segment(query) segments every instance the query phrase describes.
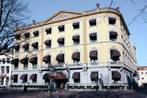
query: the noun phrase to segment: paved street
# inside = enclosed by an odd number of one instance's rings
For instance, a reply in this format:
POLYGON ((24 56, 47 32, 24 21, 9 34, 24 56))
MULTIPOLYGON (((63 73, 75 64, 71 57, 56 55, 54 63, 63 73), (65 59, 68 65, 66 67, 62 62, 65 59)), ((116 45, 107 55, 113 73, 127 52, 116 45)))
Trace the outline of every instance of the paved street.
POLYGON ((30 90, 26 92, 23 92, 23 90, 7 90, 9 89, 2 90, 1 88, 0 93, 0 98, 147 98, 147 95, 146 90, 142 91, 144 90, 139 90, 143 93, 132 91, 107 91, 91 92, 79 92, 59 91, 52 93, 52 97, 49 92, 45 91, 42 91, 30 90))

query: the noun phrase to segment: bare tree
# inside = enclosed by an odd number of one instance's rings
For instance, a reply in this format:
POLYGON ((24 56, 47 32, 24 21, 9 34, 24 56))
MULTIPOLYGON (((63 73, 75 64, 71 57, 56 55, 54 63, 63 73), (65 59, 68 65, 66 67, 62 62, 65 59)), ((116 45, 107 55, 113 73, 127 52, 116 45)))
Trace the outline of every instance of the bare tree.
POLYGON ((28 4, 24 4, 23 0, 0 0, 0 54, 5 54, 13 45, 14 38, 14 34, 13 32, 17 25, 23 22, 21 21, 25 18, 24 13, 26 9, 27 5, 28 4))

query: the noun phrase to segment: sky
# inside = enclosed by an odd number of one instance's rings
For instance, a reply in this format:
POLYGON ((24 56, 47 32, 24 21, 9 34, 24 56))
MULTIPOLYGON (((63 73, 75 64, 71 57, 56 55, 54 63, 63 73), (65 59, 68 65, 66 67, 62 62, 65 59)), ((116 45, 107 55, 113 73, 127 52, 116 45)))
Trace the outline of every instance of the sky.
MULTIPOLYGON (((129 30, 131 34, 130 36, 130 40, 136 47, 136 51, 137 61, 138 65, 143 66, 147 66, 147 52, 145 52, 147 49, 147 22, 144 21, 145 20, 144 17, 147 16, 144 12, 144 14, 139 14, 141 9, 143 9, 145 4, 147 5, 147 0, 113 0, 114 2, 112 5, 113 8, 119 7, 122 14, 128 26, 129 30)), ((28 9, 27 7, 28 12, 26 14, 27 17, 31 17, 29 19, 25 20, 28 24, 32 23, 32 20, 36 20, 38 22, 42 21, 53 15, 57 12, 61 10, 65 10, 82 11, 94 9, 96 8, 96 3, 100 3, 100 7, 109 7, 110 5, 110 1, 112 0, 26 0, 24 1, 28 3, 28 9)), ((146 20, 147 21, 147 17, 146 20)))

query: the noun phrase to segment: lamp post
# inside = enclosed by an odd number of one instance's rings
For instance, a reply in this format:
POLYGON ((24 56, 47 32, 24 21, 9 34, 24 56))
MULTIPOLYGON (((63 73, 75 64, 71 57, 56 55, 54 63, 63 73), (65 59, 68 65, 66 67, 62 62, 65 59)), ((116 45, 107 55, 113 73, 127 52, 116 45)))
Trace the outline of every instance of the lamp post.
MULTIPOLYGON (((49 90, 51 95, 52 94, 53 88, 53 81, 51 77, 48 84, 48 92, 49 90)), ((54 68, 53 68, 52 64, 49 64, 48 62, 48 67, 50 75, 52 75, 50 74, 54 72, 54 68)))
POLYGON ((66 88, 64 89, 68 90, 69 83, 70 75, 70 70, 68 66, 69 65, 66 65, 66 69, 68 76, 67 83, 66 84, 66 88))

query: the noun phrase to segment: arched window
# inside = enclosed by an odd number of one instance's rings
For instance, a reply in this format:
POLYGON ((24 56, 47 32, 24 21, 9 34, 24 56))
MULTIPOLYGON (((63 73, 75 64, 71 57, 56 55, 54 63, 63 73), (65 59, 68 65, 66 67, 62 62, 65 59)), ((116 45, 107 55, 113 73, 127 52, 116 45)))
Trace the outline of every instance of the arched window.
POLYGON ((111 49, 110 52, 111 59, 114 61, 119 61, 120 60, 120 56, 121 56, 119 51, 115 49, 111 49))

